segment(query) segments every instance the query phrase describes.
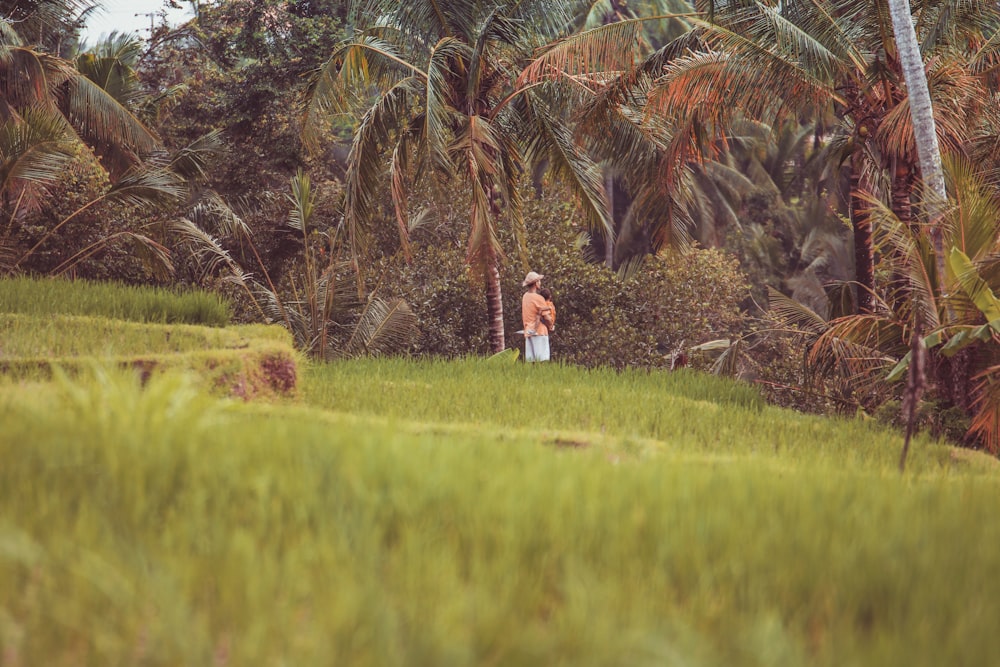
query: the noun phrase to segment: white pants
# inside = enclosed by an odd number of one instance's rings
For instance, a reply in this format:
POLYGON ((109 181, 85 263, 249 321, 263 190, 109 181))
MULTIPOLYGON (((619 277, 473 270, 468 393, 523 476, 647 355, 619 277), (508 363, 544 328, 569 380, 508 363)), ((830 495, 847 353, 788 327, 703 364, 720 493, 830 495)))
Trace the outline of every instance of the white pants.
POLYGON ((549 336, 534 335, 525 338, 525 362, 546 361, 550 360, 549 336))

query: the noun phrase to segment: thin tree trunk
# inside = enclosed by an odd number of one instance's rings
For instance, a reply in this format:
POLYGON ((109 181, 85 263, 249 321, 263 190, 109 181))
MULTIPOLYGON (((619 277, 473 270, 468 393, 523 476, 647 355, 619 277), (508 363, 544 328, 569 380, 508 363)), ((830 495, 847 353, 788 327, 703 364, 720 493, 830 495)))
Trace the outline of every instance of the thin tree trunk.
MULTIPOLYGON (((911 194, 916 174, 916 167, 908 157, 896 157, 892 169, 893 176, 891 184, 891 210, 898 220, 915 235, 920 234, 919 226, 913 218, 913 209, 911 203, 911 194)), ((894 306, 904 303, 910 298, 911 292, 909 278, 906 272, 899 268, 899 262, 893 262, 894 269, 887 290, 887 300, 894 306)), ((894 259, 900 259, 900 253, 892 251, 894 259)))
POLYGON ((905 465, 911 441, 915 431, 919 403, 926 381, 925 367, 926 361, 926 355, 923 342, 921 325, 918 321, 911 335, 911 360, 909 368, 907 384, 902 405, 902 412, 906 419, 906 427, 903 446, 900 457, 899 468, 901 474, 905 469, 905 465))
POLYGON ((917 227, 914 220, 911 202, 911 192, 914 182, 914 169, 910 159, 897 157, 893 171, 893 178, 891 186, 891 210, 901 223, 913 230, 917 227))
POLYGON ((850 216, 853 228, 855 267, 855 279, 857 283, 857 304, 859 313, 873 313, 874 267, 872 225, 868 209, 869 205, 862 197, 862 170, 861 163, 862 157, 860 151, 852 157, 849 180, 850 190, 850 216))
POLYGON ((505 335, 503 317, 502 292, 497 258, 494 252, 489 251, 488 264, 486 271, 486 293, 489 322, 489 341, 491 354, 495 354, 505 350, 505 335))
MULTIPOLYGON (((608 206, 608 218, 611 222, 612 229, 615 229, 614 190, 614 178, 610 171, 607 171, 605 175, 605 189, 607 194, 608 206)), ((613 234, 607 233, 604 240, 605 246, 605 264, 610 269, 614 270, 614 238, 613 234)))

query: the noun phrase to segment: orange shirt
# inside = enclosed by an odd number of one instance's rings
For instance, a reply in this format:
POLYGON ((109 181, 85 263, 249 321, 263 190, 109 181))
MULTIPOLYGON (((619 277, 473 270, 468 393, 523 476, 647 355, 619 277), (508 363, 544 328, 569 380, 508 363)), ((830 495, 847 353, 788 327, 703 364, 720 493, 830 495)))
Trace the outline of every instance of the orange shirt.
POLYGON ((554 329, 556 320, 556 308, 554 304, 550 299, 545 302, 549 309, 549 312, 547 316, 552 326, 552 329, 554 329))
POLYGON ((540 315, 543 311, 547 312, 548 307, 544 298, 536 292, 527 292, 523 295, 522 302, 522 313, 523 327, 526 332, 530 330, 534 329, 535 335, 548 336, 548 328, 540 321, 540 315))

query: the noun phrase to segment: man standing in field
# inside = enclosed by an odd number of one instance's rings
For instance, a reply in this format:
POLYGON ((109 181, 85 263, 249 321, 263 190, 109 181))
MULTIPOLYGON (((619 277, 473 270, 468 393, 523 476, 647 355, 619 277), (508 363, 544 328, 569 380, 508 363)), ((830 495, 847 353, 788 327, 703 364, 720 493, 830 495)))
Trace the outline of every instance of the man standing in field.
POLYGON ((526 276, 521 285, 527 289, 522 299, 522 311, 523 331, 525 338, 525 358, 526 362, 545 361, 550 360, 548 329, 542 320, 543 316, 547 317, 550 309, 545 300, 538 292, 541 287, 541 282, 544 276, 531 270, 526 276))

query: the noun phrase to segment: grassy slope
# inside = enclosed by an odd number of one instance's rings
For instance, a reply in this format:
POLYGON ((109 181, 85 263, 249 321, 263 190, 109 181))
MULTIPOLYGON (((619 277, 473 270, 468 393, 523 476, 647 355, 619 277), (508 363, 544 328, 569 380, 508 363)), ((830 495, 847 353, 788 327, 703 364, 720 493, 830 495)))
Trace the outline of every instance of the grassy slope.
POLYGON ((920 441, 906 477, 894 472, 900 438, 862 422, 809 418, 765 407, 743 387, 691 374, 614 373, 480 361, 451 362, 353 361, 306 369, 300 404, 238 404, 204 396, 180 375, 153 376, 143 389, 128 373, 97 371, 95 377, 7 387, 0 397, 0 648, 6 665, 62 664, 545 665, 699 665, 988 664, 993 658, 992 632, 1000 612, 1000 582, 990 575, 1000 561, 1000 526, 993 507, 999 486, 993 459, 953 455, 949 449, 920 441))
POLYGON ((0 278, 0 313, 40 316, 56 314, 69 314, 101 317, 138 322, 185 323, 212 326, 225 326, 230 320, 229 307, 215 294, 202 291, 174 292, 153 288, 54 278, 19 278, 0 278))
POLYGON ((229 319, 228 306, 215 295, 197 291, 174 293, 161 290, 79 281, 17 278, 0 280, 0 375, 24 381, 51 379, 55 366, 73 374, 95 364, 110 364, 135 368, 147 375, 155 370, 183 368, 198 375, 215 392, 248 398, 269 397, 294 393, 297 383, 297 356, 288 333, 279 327, 258 325, 222 327, 229 319))

